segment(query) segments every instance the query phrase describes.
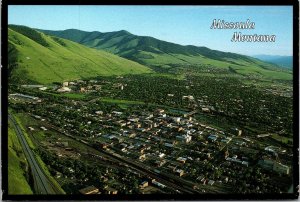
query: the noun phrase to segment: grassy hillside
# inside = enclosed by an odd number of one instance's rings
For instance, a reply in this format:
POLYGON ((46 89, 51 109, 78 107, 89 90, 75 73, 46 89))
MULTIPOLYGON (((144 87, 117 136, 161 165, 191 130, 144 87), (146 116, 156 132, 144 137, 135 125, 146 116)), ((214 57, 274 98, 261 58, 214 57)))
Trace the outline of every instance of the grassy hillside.
POLYGON ((264 62, 254 58, 238 54, 218 51, 204 47, 188 46, 184 46, 159 40, 152 37, 141 36, 137 36, 123 30, 121 31, 104 33, 98 32, 86 32, 73 29, 62 31, 58 31, 40 30, 47 34, 60 37, 71 40, 92 48, 102 49, 120 56, 140 63, 152 67, 164 67, 168 68, 180 65, 182 66, 210 64, 210 65, 221 68, 231 68, 238 74, 252 74, 272 79, 281 79, 288 80, 292 79, 292 72, 288 70, 283 70, 278 68, 274 65, 264 62))
POLYGON ((106 75, 138 74, 152 72, 149 68, 137 63, 103 51, 94 49, 63 39, 46 35, 24 26, 11 26, 10 24, 8 31, 9 72, 12 81, 22 83, 39 83, 44 84, 82 78, 86 78, 95 77, 99 75, 105 76, 106 75))
POLYGON ((9 123, 8 128, 8 193, 16 195, 17 194, 33 194, 32 190, 31 189, 25 176, 26 171, 25 170, 29 169, 29 168, 20 144, 17 137, 15 132, 12 126, 9 123))

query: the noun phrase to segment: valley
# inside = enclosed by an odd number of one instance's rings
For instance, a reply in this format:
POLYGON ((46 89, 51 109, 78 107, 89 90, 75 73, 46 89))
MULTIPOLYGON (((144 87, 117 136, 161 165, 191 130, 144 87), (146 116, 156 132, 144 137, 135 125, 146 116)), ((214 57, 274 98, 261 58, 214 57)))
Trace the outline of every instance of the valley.
POLYGON ((224 194, 232 193, 241 194, 288 193, 290 187, 293 183, 293 84, 292 71, 243 55, 212 50, 204 47, 183 46, 148 37, 135 36, 126 31, 104 33, 75 30, 55 31, 36 30, 26 27, 11 25, 9 29, 9 93, 8 97, 10 113, 17 118, 25 133, 32 142, 32 149, 45 165, 49 173, 66 194, 224 194))

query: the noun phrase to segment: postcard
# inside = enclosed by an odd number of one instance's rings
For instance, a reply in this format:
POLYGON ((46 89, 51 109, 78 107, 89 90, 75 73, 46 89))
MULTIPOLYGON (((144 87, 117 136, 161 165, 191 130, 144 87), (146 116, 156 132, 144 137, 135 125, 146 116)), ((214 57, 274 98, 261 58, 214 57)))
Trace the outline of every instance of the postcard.
POLYGON ((283 5, 102 5, 83 4, 41 5, 11 4, 3 5, 7 13, 7 26, 2 29, 3 37, 2 90, 4 103, 2 122, 2 172, 3 198, 10 200, 166 200, 237 199, 298 199, 299 177, 298 157, 299 137, 299 72, 298 5, 291 3, 283 5))

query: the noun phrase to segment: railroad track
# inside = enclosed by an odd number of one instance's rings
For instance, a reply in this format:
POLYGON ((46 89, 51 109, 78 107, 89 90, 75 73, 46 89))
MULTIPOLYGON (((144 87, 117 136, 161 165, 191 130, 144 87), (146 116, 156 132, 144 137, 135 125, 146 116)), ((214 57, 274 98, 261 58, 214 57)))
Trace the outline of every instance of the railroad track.
POLYGON ((34 188, 35 194, 41 194, 45 195, 50 194, 62 194, 60 190, 57 189, 47 177, 37 161, 32 150, 30 148, 23 134, 23 133, 18 124, 15 120, 13 116, 9 115, 8 116, 9 120, 13 123, 17 136, 20 142, 24 152, 26 158, 30 166, 34 182, 34 188))

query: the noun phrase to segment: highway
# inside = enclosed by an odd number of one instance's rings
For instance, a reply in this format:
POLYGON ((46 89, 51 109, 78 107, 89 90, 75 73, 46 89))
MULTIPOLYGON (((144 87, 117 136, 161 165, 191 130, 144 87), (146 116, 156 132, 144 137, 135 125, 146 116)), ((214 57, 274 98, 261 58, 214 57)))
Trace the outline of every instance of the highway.
MULTIPOLYGON (((36 159, 34 154, 32 150, 30 148, 28 144, 20 127, 12 115, 9 114, 8 117, 11 122, 13 125, 16 132, 18 138, 22 147, 26 158, 29 164, 33 178, 34 184, 34 193, 37 194, 41 194, 45 195, 50 194, 62 194, 60 190, 53 185, 53 184, 48 178, 44 172, 40 165, 36 159)), ((14 185, 17 186, 19 185, 14 185)))

